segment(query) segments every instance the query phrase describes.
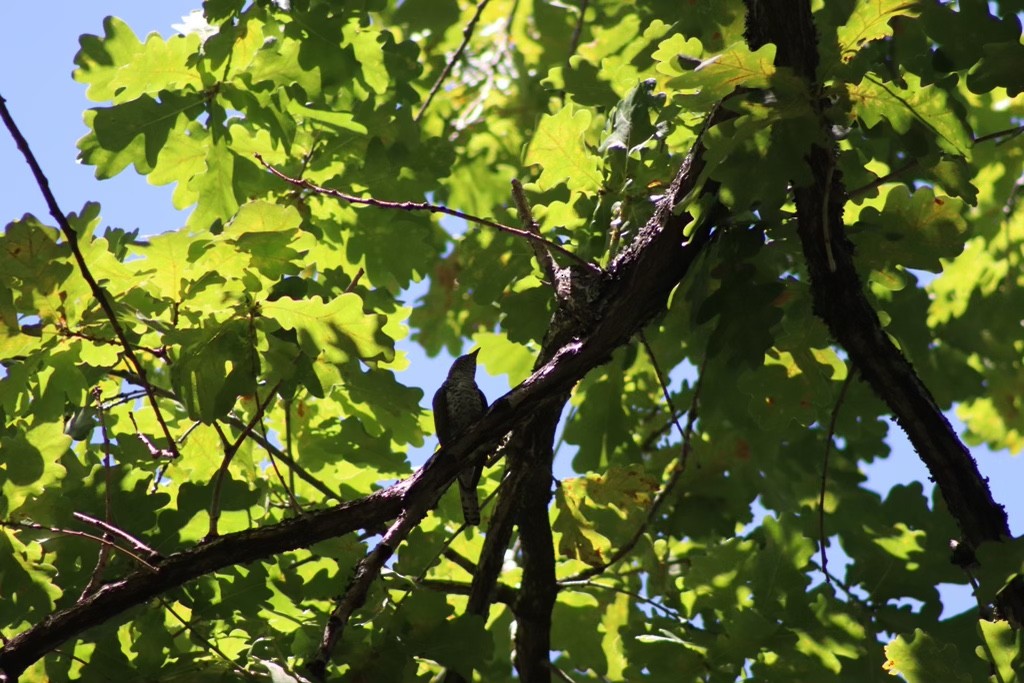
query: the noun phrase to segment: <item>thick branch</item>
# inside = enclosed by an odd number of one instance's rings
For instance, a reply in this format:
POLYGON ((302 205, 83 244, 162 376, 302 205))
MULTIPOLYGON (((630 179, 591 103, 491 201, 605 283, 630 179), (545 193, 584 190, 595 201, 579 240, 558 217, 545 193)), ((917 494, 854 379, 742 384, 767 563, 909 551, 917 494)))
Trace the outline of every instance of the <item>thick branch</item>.
MULTIPOLYGON (((559 344, 545 344, 543 364, 526 380, 495 402, 481 421, 454 443, 438 452, 410 478, 364 498, 259 529, 228 534, 167 557, 155 564, 156 572, 139 571, 108 585, 11 639, 0 651, 0 673, 9 680, 15 680, 23 670, 58 646, 85 631, 190 580, 236 564, 244 564, 368 527, 372 528, 391 520, 410 507, 433 503, 461 471, 470 465, 477 448, 496 443, 516 426, 566 394, 591 369, 606 362, 616 348, 625 344, 665 305, 669 295, 710 240, 711 230, 705 222, 687 239, 683 230, 690 220, 686 213, 673 213, 674 204, 693 189, 700 174, 702 146, 698 143, 681 165, 669 193, 632 245, 619 254, 608 273, 599 274, 601 299, 594 306, 602 315, 587 324, 587 333, 559 344)), ((590 266, 581 269, 594 274, 590 266)))
MULTIPOLYGON (((797 212, 797 227, 811 279, 814 312, 821 317, 878 396, 886 402, 931 474, 970 546, 976 547, 984 541, 1002 541, 1010 536, 1005 510, 995 502, 975 462, 912 367, 883 330, 876 313, 865 296, 854 265, 851 245, 845 237, 843 215, 846 193, 836 163, 836 145, 813 144, 806 160, 811 169, 812 184, 794 189, 797 212)), ((815 79, 818 62, 817 40, 809 0, 748 0, 747 38, 752 50, 771 42, 778 46, 776 64, 793 70, 808 83, 810 93, 819 92, 815 79)), ((1011 585, 1003 594, 1000 605, 1004 614, 1018 626, 1024 616, 1024 593, 1011 585)), ((830 140, 830 125, 817 101, 819 132, 812 139, 830 140)))
POLYGON ((515 665, 520 679, 526 683, 546 683, 550 681, 551 615, 558 591, 556 584, 554 549, 548 509, 551 496, 553 443, 561 409, 568 398, 566 394, 556 410, 549 410, 531 420, 529 450, 514 456, 523 459, 527 474, 522 485, 523 496, 517 521, 520 533, 523 561, 523 580, 514 609, 517 621, 515 636, 515 665))
MULTIPOLYGON (((602 339, 594 348, 613 349, 628 342, 653 315, 664 308, 668 296, 710 239, 709 222, 695 230, 688 244, 682 237, 690 216, 673 211, 676 204, 693 190, 703 168, 703 132, 682 164, 656 212, 631 245, 612 264, 613 270, 593 287, 588 273, 567 268, 557 274, 556 293, 558 308, 536 363, 534 377, 544 376, 552 363, 566 364, 581 347, 579 339, 602 339), (600 294, 594 301, 586 298, 594 289, 600 294), (628 293, 635 289, 646 294, 635 297, 628 293)), ((530 579, 524 578, 523 616, 517 632, 517 667, 523 680, 549 680, 550 610, 554 600, 553 552, 546 509, 550 496, 550 456, 555 427, 568 397, 568 392, 546 399, 547 405, 538 409, 536 418, 518 425, 505 449, 509 454, 509 474, 503 484, 473 582, 467 612, 486 616, 515 520, 520 526, 525 547, 530 546, 530 579), (543 524, 533 504, 538 500, 544 503, 543 524), (547 466, 539 467, 540 460, 541 447, 547 455, 547 466), (535 438, 537 434, 546 435, 544 445, 535 438)), ((518 400, 514 391, 494 404, 499 411, 518 400)), ((705 129, 729 115, 717 110, 707 117, 705 129)), ((601 364, 609 357, 596 355, 586 362, 601 364)))
POLYGON ((23 670, 61 644, 85 631, 186 582, 229 566, 248 563, 364 528, 397 516, 403 508, 403 495, 412 482, 435 475, 421 471, 410 480, 353 502, 293 519, 268 527, 225 535, 152 563, 152 567, 134 572, 119 581, 109 583, 71 606, 52 614, 38 624, 11 639, 0 652, 0 680, 16 680, 23 670))

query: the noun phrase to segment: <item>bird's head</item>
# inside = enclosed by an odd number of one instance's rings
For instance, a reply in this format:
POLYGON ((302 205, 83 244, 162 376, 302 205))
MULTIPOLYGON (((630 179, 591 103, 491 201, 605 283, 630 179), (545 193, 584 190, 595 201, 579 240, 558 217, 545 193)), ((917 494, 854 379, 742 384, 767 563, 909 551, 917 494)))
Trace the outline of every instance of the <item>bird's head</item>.
POLYGON ((480 349, 478 348, 465 355, 460 356, 455 360, 450 369, 448 375, 450 377, 463 377, 474 378, 477 364, 477 355, 480 349))

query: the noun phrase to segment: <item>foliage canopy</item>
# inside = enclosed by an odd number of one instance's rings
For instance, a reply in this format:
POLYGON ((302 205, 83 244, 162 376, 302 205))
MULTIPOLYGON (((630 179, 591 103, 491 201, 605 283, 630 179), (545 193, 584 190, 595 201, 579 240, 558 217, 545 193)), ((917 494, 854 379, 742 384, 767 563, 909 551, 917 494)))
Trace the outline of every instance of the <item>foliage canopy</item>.
POLYGON ((1024 164, 1021 0, 984 3, 880 0, 581 1, 520 0, 364 2, 207 0, 185 35, 143 39, 116 17, 82 39, 74 76, 94 102, 78 152, 102 180, 132 169, 155 184, 174 184, 174 206, 192 209, 182 229, 153 236, 102 225, 99 205, 8 222, 0 251, 0 556, 0 673, 13 679, 290 680, 328 675, 350 680, 465 680, 866 681, 1021 681, 1021 546, 942 412, 954 409, 967 426, 965 443, 1019 452, 1024 445, 1024 212, 1018 207, 1024 164), (432 441, 432 419, 397 342, 406 339, 433 355, 479 345, 482 365, 516 384, 476 429, 415 474, 407 453, 432 441), (934 495, 917 483, 897 484, 883 497, 867 489, 861 465, 887 456, 887 417, 903 426, 937 483, 934 495), (481 494, 495 494, 480 530, 461 530, 457 495, 442 492, 481 444, 503 456, 485 473, 481 494), (975 581, 981 609, 943 618, 937 584, 975 581), (552 459, 576 472, 552 485, 552 459))

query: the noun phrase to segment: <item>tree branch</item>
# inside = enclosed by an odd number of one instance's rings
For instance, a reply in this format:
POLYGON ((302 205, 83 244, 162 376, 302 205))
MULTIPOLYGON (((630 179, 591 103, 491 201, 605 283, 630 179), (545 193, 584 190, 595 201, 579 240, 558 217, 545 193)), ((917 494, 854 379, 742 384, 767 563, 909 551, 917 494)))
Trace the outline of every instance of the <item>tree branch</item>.
POLYGON ((526 473, 522 485, 522 500, 517 518, 522 554, 523 579, 514 608, 517 624, 514 637, 515 649, 514 661, 520 679, 526 683, 550 681, 551 615, 558 592, 556 584, 554 548, 549 519, 549 504, 551 496, 553 443, 558 421, 569 394, 564 394, 547 410, 534 417, 528 429, 522 430, 529 435, 528 450, 508 456, 519 458, 526 473))
POLYGON ((317 185, 307 180, 288 176, 267 163, 258 152, 255 157, 267 170, 277 177, 295 186, 350 203, 360 205, 373 206, 379 208, 411 212, 418 211, 443 214, 488 227, 535 242, 539 242, 549 248, 562 254, 576 263, 591 271, 600 271, 599 267, 589 262, 558 244, 530 231, 518 229, 492 220, 479 217, 440 205, 423 202, 395 202, 370 198, 357 197, 337 190, 317 185))
MULTIPOLYGON (((469 595, 471 588, 471 584, 456 581, 436 579, 419 578, 414 580, 415 585, 432 590, 454 595, 469 595)), ((499 582, 496 587, 494 601, 510 606, 514 606, 518 592, 516 588, 499 582)))
POLYGON ((160 553, 143 542, 125 531, 114 525, 79 512, 73 512, 72 516, 82 521, 102 529, 106 535, 116 536, 126 541, 133 546, 138 553, 145 555, 148 559, 158 561, 162 559, 160 553))
MULTIPOLYGON (((713 233, 708 220, 695 228, 687 240, 683 231, 691 219, 687 213, 674 213, 674 206, 694 189, 703 167, 703 145, 698 141, 681 165, 670 189, 647 225, 640 230, 635 241, 615 258, 608 273, 599 275, 599 301, 594 305, 604 314, 587 322, 585 335, 574 337, 567 326, 568 340, 558 344, 548 340, 536 372, 494 403, 479 423, 453 443, 435 453, 421 469, 407 479, 357 500, 257 529, 227 534, 171 555, 154 564, 156 572, 138 571, 106 585, 85 599, 55 613, 10 640, 0 651, 0 670, 11 679, 59 645, 87 630, 190 580, 236 564, 244 564, 387 522, 407 510, 428 509, 462 470, 469 466, 477 449, 500 441, 509 431, 567 393, 590 370, 606 362, 616 348, 625 344, 666 304, 669 295, 710 241, 713 233)), ((725 116, 718 110, 708 118, 708 126, 725 116)))
POLYGON ((168 443, 167 448, 172 457, 179 457, 175 441, 161 412, 154 389, 148 380, 145 368, 136 355, 105 292, 92 274, 79 247, 77 234, 66 218, 50 188, 48 180, 25 139, 10 114, 6 106, 6 100, 0 95, 0 116, 30 167, 51 214, 56 221, 70 248, 82 275, 110 323, 124 351, 125 355, 140 378, 140 384, 145 391, 159 425, 168 443))
MULTIPOLYGON (((700 396, 707 359, 706 355, 700 368, 691 403, 685 428, 681 428, 682 445, 679 457, 675 459, 670 467, 670 472, 666 481, 656 496, 643 522, 637 527, 632 536, 609 557, 607 561, 580 571, 575 575, 559 582, 560 585, 567 585, 573 582, 585 581, 602 573, 629 555, 656 517, 665 501, 673 491, 686 468, 692 448, 692 436, 698 413, 700 396)), ((669 399, 669 408, 675 412, 669 399)))
POLYGON ((261 421, 266 409, 275 396, 281 383, 280 381, 269 390, 264 401, 260 402, 257 399, 257 408, 254 414, 233 443, 228 443, 223 432, 216 423, 218 433, 224 441, 225 449, 223 458, 215 479, 210 511, 210 523, 207 538, 219 536, 218 525, 220 516, 221 494, 224 480, 228 473, 228 468, 234 456, 244 442, 254 431, 257 424, 261 421))
MULTIPOLYGON (((521 183, 516 177, 511 180, 513 202, 516 206, 518 214, 523 225, 523 230, 540 236, 538 226, 533 217, 532 210, 526 197, 524 189, 521 183)), ((558 267, 551 255, 544 246, 536 241, 531 240, 530 244, 534 251, 538 264, 551 283, 555 283, 558 267)))
MULTIPOLYGON (((144 603, 193 579, 229 566, 251 562, 349 533, 397 516, 403 508, 403 497, 414 480, 438 476, 422 470, 412 478, 354 502, 295 518, 267 527, 224 535, 169 556, 123 578, 106 584, 90 595, 63 609, 56 611, 42 621, 12 638, 0 651, 0 672, 13 681, 30 665, 64 642, 91 627, 103 623, 130 608, 144 603)), ((428 490, 435 484, 420 484, 421 488, 428 490)))
MULTIPOLYGON (((810 168, 811 185, 793 189, 797 211, 797 229, 810 275, 814 311, 823 320, 877 395, 888 405, 930 473, 971 549, 986 541, 1003 541, 1011 536, 1004 509, 996 503, 976 463, 913 368, 881 327, 877 314, 865 296, 853 259, 853 248, 845 236, 843 217, 846 192, 836 165, 836 144, 831 142, 826 146, 814 142, 806 158, 810 168)), ((752 50, 773 42, 777 47, 776 65, 791 69, 808 84, 808 92, 819 93, 820 85, 815 81, 818 59, 816 30, 808 0, 746 0, 748 11, 746 36, 752 50)), ((1024 582, 1017 580, 1001 592, 999 603, 1002 612, 1018 628, 1024 618, 1024 582)), ((814 101, 819 129, 811 139, 833 141, 822 101, 814 101)))
POLYGON ((413 528, 419 523, 436 500, 428 502, 421 497, 417 504, 413 504, 406 508, 385 534, 377 546, 360 561, 356 569, 355 574, 344 595, 339 601, 326 623, 321 640, 316 653, 306 666, 316 680, 322 681, 326 680, 326 670, 335 646, 342 635, 351 615, 364 604, 370 587, 380 572, 384 564, 394 553, 413 528))
POLYGON ((416 123, 420 120, 440 88, 462 56, 472 37, 475 27, 490 0, 480 0, 476 8, 474 15, 463 30, 463 40, 452 56, 446 63, 442 71, 431 88, 426 98, 413 118, 416 123))
MULTIPOLYGON (((104 548, 109 548, 117 551, 132 559, 152 573, 157 568, 145 558, 118 545, 109 539, 106 534, 99 536, 85 532, 75 530, 58 528, 44 525, 33 522, 20 522, 0 520, 0 526, 15 529, 22 529, 38 531, 45 531, 56 534, 83 538, 95 541, 104 548)), ((0 658, 0 671, 4 670, 2 666, 2 658, 0 658)))
POLYGON ((841 388, 831 415, 824 451, 820 486, 818 511, 821 570, 825 577, 825 583, 831 585, 831 579, 827 569, 827 538, 825 530, 825 500, 827 488, 829 460, 839 414, 841 408, 844 403, 846 394, 854 376, 854 372, 851 367, 841 388))

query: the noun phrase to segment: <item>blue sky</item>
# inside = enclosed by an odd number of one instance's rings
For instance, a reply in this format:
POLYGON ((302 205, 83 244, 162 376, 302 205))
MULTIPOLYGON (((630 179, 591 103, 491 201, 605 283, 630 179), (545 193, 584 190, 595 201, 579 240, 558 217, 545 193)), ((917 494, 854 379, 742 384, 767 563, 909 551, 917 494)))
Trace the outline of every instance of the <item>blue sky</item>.
MULTIPOLYGON (((110 180, 96 181, 91 168, 77 164, 75 143, 85 132, 81 112, 94 104, 86 100, 83 87, 70 78, 79 35, 84 33, 103 34, 102 18, 111 14, 123 18, 141 39, 152 30, 170 36, 172 28, 200 2, 118 0, 61 2, 44 1, 7 3, 4 14, 7 35, 0 43, 0 92, 36 154, 64 211, 79 212, 86 201, 100 201, 104 223, 128 229, 141 228, 145 235, 181 227, 186 217, 171 206, 171 186, 154 187, 130 170, 110 180)), ((4 169, 0 196, 0 220, 3 224, 30 211, 50 224, 44 202, 25 163, 5 130, 0 132, 0 168, 4 169)), ((978 447, 972 450, 984 475, 988 477, 995 499, 1006 506, 1014 533, 1020 534, 1024 525, 1024 497, 1019 494, 1024 477, 1024 460, 978 447)), ((897 428, 889 429, 893 455, 869 467, 869 487, 884 494, 892 485, 921 480, 930 491, 926 471, 897 428)), ((406 344, 414 369, 401 378, 405 383, 423 387, 425 407, 451 359, 428 359, 406 344)), ((492 400, 508 389, 505 377, 481 378, 484 389, 492 400)), ((960 610, 970 606, 971 598, 960 590, 952 600, 960 610)), ((567 464, 558 469, 567 475, 567 464)))

